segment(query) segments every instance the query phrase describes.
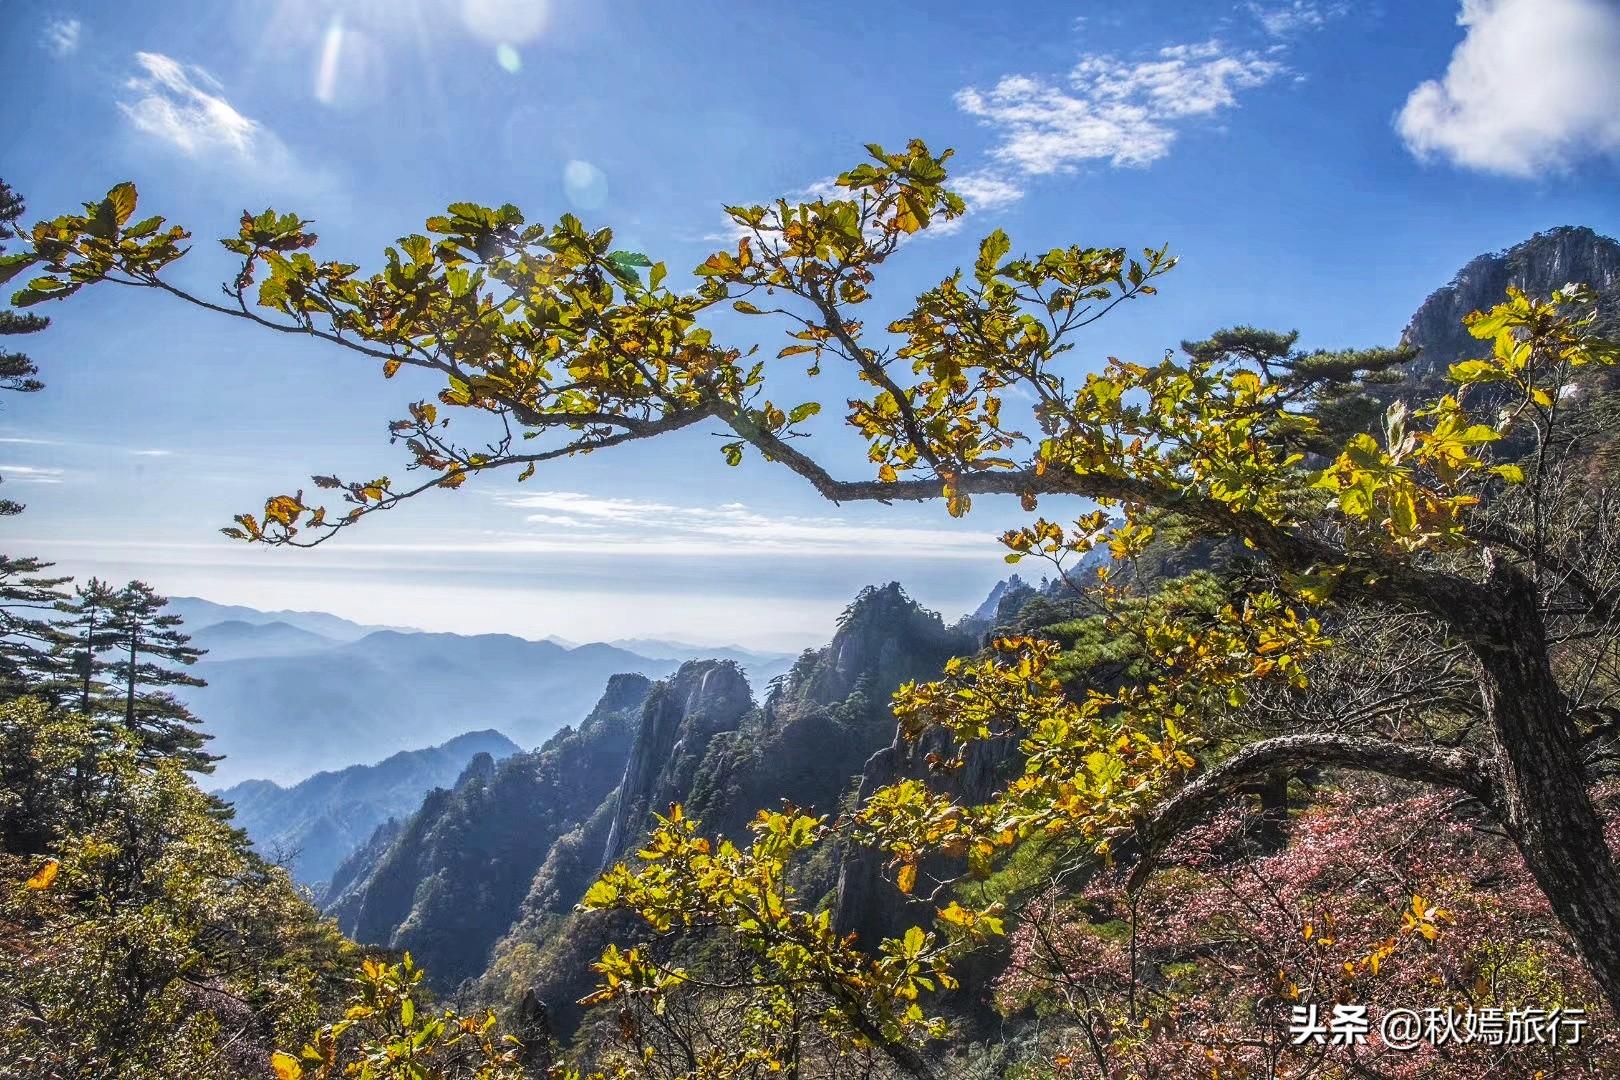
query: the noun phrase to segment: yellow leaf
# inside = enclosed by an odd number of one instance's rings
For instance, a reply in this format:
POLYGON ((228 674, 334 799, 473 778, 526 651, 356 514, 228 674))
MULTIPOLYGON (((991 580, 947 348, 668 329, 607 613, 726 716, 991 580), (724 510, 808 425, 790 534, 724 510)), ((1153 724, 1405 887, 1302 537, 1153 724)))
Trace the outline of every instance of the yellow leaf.
POLYGON ((1416 510, 1411 493, 1406 491, 1397 491, 1392 494, 1391 503, 1391 523, 1396 532, 1403 535, 1413 532, 1417 526, 1416 510))
POLYGON ((897 878, 897 886, 903 894, 910 894, 915 886, 917 875, 917 867, 913 864, 908 863, 900 868, 897 878))
POLYGON ((55 880, 59 872, 60 865, 57 859, 49 859, 42 867, 27 880, 26 887, 32 890, 43 890, 49 888, 55 880))
POLYGON ((273 1071, 278 1080, 300 1080, 303 1074, 302 1068, 298 1061, 291 1056, 281 1051, 276 1051, 272 1056, 271 1063, 273 1071))
POLYGON ((290 525, 296 520, 303 508, 299 500, 290 496, 281 495, 273 497, 266 502, 265 509, 265 517, 267 521, 278 523, 282 525, 290 525))

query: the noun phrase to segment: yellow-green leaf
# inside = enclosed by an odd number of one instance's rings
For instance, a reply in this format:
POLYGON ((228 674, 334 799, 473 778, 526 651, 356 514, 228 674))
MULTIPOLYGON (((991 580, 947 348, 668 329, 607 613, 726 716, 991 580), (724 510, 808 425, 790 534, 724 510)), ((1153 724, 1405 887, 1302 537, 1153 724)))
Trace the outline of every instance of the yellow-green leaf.
POLYGON ((57 859, 50 859, 26 881, 26 887, 31 890, 41 890, 48 889, 55 881, 59 873, 60 865, 57 859))
POLYGON ((128 221, 136 207, 137 201, 137 189, 133 183, 127 181, 117 185, 110 190, 107 197, 113 209, 117 224, 122 225, 128 221))

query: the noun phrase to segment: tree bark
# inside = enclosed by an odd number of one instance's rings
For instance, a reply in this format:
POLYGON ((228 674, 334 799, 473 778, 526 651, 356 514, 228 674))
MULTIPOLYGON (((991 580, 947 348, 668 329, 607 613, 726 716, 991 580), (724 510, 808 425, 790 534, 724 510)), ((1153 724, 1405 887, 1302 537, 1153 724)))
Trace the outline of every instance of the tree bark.
POLYGON ((94 612, 90 612, 87 628, 82 672, 80 711, 84 716, 90 716, 90 698, 95 659, 95 619, 94 612))
POLYGON ((1258 791, 1261 810, 1259 826, 1256 839, 1261 854, 1266 855, 1275 853, 1286 847, 1289 830, 1289 799, 1288 792, 1289 778, 1286 774, 1269 777, 1262 782, 1258 791))
POLYGON ((1492 560, 1489 578, 1470 614, 1476 622, 1475 651, 1480 661, 1486 713, 1495 734, 1497 781, 1501 795, 1500 818, 1559 919, 1572 936, 1576 948, 1604 992, 1616 1016, 1620 1016, 1620 875, 1607 842, 1602 820, 1589 795, 1577 730, 1550 666, 1546 631, 1534 585, 1524 573, 1505 562, 1492 560))
POLYGON ((132 628, 127 646, 129 655, 126 690, 126 710, 125 714, 126 726, 131 732, 136 731, 135 712, 136 665, 137 657, 137 638, 135 632, 132 628))

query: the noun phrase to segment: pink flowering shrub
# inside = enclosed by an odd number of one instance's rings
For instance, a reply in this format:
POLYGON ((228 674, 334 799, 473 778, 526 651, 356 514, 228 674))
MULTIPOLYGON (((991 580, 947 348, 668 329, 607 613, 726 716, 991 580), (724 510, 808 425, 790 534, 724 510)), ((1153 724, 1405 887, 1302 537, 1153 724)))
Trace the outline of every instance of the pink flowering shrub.
POLYGON ((1104 872, 1076 894, 1046 893, 1025 906, 1012 933, 1012 958, 994 993, 999 1010, 1040 1017, 1045 1063, 1029 1075, 1095 1080, 1258 1080, 1262 1078, 1453 1080, 1620 1077, 1620 1044, 1614 1020, 1513 848, 1448 795, 1402 793, 1362 784, 1323 795, 1292 821, 1286 845, 1270 854, 1254 852, 1255 818, 1235 807, 1187 836, 1135 898, 1126 895, 1122 872, 1104 872), (1305 1038, 1295 1020, 1313 1007, 1325 1026, 1335 1005, 1367 1006, 1368 1031, 1355 1043, 1305 1038), (1388 1046, 1380 1036, 1381 1019, 1392 1009, 1413 1010, 1422 1036, 1412 1048, 1388 1046), (1565 1010, 1536 1043, 1511 1016, 1528 1009, 1565 1010))

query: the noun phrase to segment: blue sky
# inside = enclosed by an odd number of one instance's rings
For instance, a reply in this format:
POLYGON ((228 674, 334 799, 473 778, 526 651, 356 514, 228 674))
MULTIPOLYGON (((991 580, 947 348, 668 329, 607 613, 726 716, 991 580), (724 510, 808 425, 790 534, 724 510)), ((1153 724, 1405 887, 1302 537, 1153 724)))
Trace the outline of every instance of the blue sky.
MULTIPOLYGON (((910 244, 878 283, 874 325, 961 261, 990 227, 1006 228, 1017 246, 1170 244, 1183 260, 1157 296, 1097 325, 1071 357, 1078 373, 1110 354, 1151 359, 1183 339, 1239 322, 1301 331, 1306 346, 1392 344, 1417 304, 1471 258, 1562 223, 1620 233, 1620 6, 1609 0, 1455 0, 1352 5, 1331 0, 1107 4, 596 5, 570 0, 85 4, 0 1, 3 174, 43 217, 135 179, 145 209, 188 225, 201 241, 174 277, 205 292, 230 272, 215 244, 243 209, 272 205, 314 218, 324 254, 370 265, 381 248, 453 199, 517 203, 536 221, 571 211, 676 269, 698 264, 725 231, 719 205, 806 190, 859 160, 866 141, 952 146, 971 213, 957 232, 910 244)), ((29 511, 5 524, 8 551, 53 557, 67 572, 145 578, 164 590, 265 607, 316 607, 366 621, 589 639, 648 634, 789 648, 826 639, 833 615, 861 584, 895 578, 950 617, 973 605, 1004 570, 993 536, 1018 518, 1016 507, 986 503, 960 523, 937 508, 829 507, 793 478, 756 461, 728 470, 707 431, 551 466, 521 488, 496 475, 383 516, 316 551, 251 550, 220 537, 218 526, 316 472, 401 474, 382 429, 406 401, 430 392, 313 342, 284 340, 153 297, 104 288, 48 309, 56 325, 27 343, 49 387, 0 411, 0 475, 29 511)), ((815 430, 822 454, 851 476, 865 468, 830 407, 815 430)), ((771 339, 758 320, 717 318, 716 329, 742 343, 771 339)), ((846 385, 833 377, 816 389, 836 404, 846 385)))

